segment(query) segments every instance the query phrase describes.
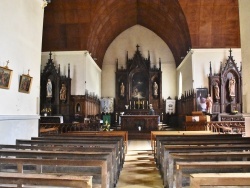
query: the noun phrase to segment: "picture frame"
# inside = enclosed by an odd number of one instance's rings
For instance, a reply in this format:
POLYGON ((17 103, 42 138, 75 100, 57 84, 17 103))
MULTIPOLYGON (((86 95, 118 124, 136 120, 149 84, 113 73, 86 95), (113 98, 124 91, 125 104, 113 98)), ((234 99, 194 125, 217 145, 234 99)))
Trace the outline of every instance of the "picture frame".
POLYGON ((29 75, 22 74, 20 77, 19 90, 19 92, 26 93, 30 93, 30 92, 32 81, 33 78, 29 75))
POLYGON ((197 111, 207 112, 207 105, 206 101, 208 96, 208 88, 196 88, 196 97, 197 107, 197 111))
POLYGON ((0 65, 0 88, 7 89, 11 88, 10 87, 11 80, 12 74, 12 70, 10 69, 6 66, 7 67, 1 67, 0 65))

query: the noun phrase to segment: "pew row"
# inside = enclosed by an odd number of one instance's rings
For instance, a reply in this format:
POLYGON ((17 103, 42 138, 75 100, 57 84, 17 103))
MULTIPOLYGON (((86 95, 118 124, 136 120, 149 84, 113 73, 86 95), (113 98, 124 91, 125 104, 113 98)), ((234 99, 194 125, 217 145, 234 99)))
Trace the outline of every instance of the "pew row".
MULTIPOLYGON (((178 145, 181 141, 181 145, 193 145, 191 144, 187 144, 187 142, 191 142, 193 141, 195 142, 209 140, 213 141, 216 143, 220 143, 220 141, 224 141, 225 139, 225 143, 227 139, 229 143, 230 142, 233 140, 242 139, 242 135, 238 134, 230 135, 221 134, 223 135, 214 134, 216 135, 210 134, 212 135, 177 135, 161 136, 161 135, 156 137, 156 148, 155 159, 158 166, 159 164, 161 159, 160 158, 161 153, 162 153, 164 148, 164 144, 168 144, 171 143, 175 144, 179 141, 178 145)), ((196 143, 195 145, 197 145, 196 143)))
MULTIPOLYGON (((128 139, 128 131, 72 131, 70 132, 64 133, 61 135, 65 137, 68 136, 74 137, 81 136, 98 136, 105 137, 118 136, 122 136, 124 141, 125 149, 125 153, 127 153, 128 139)), ((52 136, 50 135, 45 135, 46 137, 48 136, 52 136)))
POLYGON ((104 142, 106 143, 110 141, 114 141, 118 142, 119 146, 118 150, 117 151, 120 156, 119 159, 122 166, 125 160, 125 149, 124 140, 122 136, 102 137, 104 136, 96 135, 87 135, 83 136, 79 135, 75 137, 74 136, 56 135, 57 136, 41 137, 32 137, 31 140, 43 140, 48 142, 55 141, 63 141, 61 142, 68 141, 85 141, 89 142, 93 141, 98 143, 106 141, 104 142))
MULTIPOLYGON (((178 188, 182 188, 183 184, 185 186, 187 182, 183 182, 183 177, 188 175, 188 178, 189 177, 191 173, 210 172, 216 173, 216 172, 220 173, 224 172, 225 173, 237 173, 242 172, 240 173, 246 172, 250 172, 250 161, 210 161, 206 162, 177 162, 176 167, 176 175, 175 187, 178 188)), ((190 179, 186 179, 187 181, 190 179)))
POLYGON ((250 188, 250 180, 249 182, 250 177, 250 173, 200 173, 198 174, 190 174, 190 187, 195 188, 201 188, 201 186, 244 186, 249 186, 250 188))
MULTIPOLYGON (((118 157, 115 152, 114 148, 106 148, 86 147, 72 147, 54 146, 50 147, 46 146, 33 146, 13 145, 0 145, 0 157, 1 155, 1 151, 4 152, 3 156, 10 156, 14 154, 15 154, 22 157, 27 157, 30 151, 48 151, 42 153, 43 158, 44 157, 53 157, 55 154, 58 159, 58 155, 62 154, 63 158, 68 158, 73 157, 67 154, 70 153, 75 154, 73 158, 71 159, 78 159, 79 157, 83 157, 87 155, 93 156, 93 154, 105 155, 110 154, 112 155, 112 164, 108 156, 108 160, 109 168, 111 165, 111 177, 113 177, 113 181, 115 185, 116 184, 118 180, 119 176, 120 173, 119 168, 117 165, 119 164, 118 157), (16 149, 18 153, 14 153, 10 151, 12 151, 16 152, 16 149), (67 152, 65 156, 62 152, 67 152), (57 152, 52 152, 54 151, 59 151, 57 152)), ((40 154, 38 153, 33 153, 28 157, 36 157, 36 154, 40 154)), ((87 159, 93 159, 98 157, 98 155, 91 158, 92 157, 87 157, 87 159)), ((100 158, 102 159, 106 157, 105 156, 100 158)))
POLYGON ((161 135, 162 136, 168 136, 173 135, 171 136, 182 135, 206 135, 217 134, 219 133, 215 133, 211 131, 151 131, 151 143, 152 151, 155 151, 156 141, 156 137, 161 135))
POLYGON ((86 176, 68 175, 64 175, 44 174, 33 174, 13 173, 8 173, 0 172, 0 187, 14 185, 18 187, 22 187, 22 185, 30 185, 56 187, 63 187, 82 188, 92 188, 92 176, 86 176))
POLYGON ((92 176, 93 180, 92 185, 97 188, 106 188, 110 187, 108 179, 107 170, 107 161, 93 160, 84 161, 82 160, 56 159, 48 159, 26 158, 1 158, 1 172, 13 174, 12 173, 34 174, 34 175, 38 174, 42 174, 47 175, 45 174, 60 175, 71 175, 75 176, 75 175, 84 177, 85 176, 92 176))
MULTIPOLYGON (((61 140, 52 140, 54 139, 46 140, 27 140, 17 139, 16 141, 16 145, 31 146, 49 146, 47 147, 55 146, 74 147, 105 147, 109 146, 110 147, 115 148, 117 154, 122 155, 122 148, 119 147, 120 145, 118 141, 107 141, 97 140, 99 141, 93 140, 65 140, 67 139, 61 140)), ((115 174, 114 177, 115 177, 120 174, 119 173, 119 172, 122 168, 123 162, 121 158, 119 156, 116 161, 118 162, 112 164, 110 164, 114 166, 113 169, 116 169, 116 166, 118 169, 113 172, 117 172, 119 174, 115 174)), ((117 181, 118 177, 114 179, 117 181)))
POLYGON ((175 172, 175 168, 176 162, 184 162, 211 161, 249 161, 250 159, 250 152, 233 152, 228 151, 224 152, 203 152, 179 153, 171 153, 168 158, 167 161, 167 165, 165 173, 166 173, 167 177, 168 187, 173 187, 174 177, 175 172))
POLYGON ((246 150, 250 150, 250 144, 246 145, 230 145, 224 146, 226 145, 208 146, 189 146, 185 145, 181 146, 179 145, 173 145, 165 146, 165 150, 164 152, 165 154, 163 160, 162 158, 163 164, 162 162, 162 167, 160 170, 161 174, 163 177, 164 182, 164 186, 168 186, 167 185, 172 182, 168 182, 167 177, 167 167, 168 169, 167 159, 168 159, 170 154, 173 153, 184 153, 198 152, 202 153, 207 152, 216 152, 237 151, 241 152, 246 150))

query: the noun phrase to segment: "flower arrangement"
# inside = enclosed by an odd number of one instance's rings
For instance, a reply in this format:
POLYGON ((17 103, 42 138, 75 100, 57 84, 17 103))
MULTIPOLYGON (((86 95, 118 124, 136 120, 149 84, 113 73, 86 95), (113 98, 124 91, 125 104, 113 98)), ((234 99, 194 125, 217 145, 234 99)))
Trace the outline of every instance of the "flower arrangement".
POLYGON ((47 113, 51 113, 52 109, 51 111, 51 108, 44 108, 41 110, 42 114, 43 112, 46 117, 47 113))
POLYGON ((238 112, 237 110, 234 110, 230 113, 235 114, 239 113, 238 112))
POLYGON ((102 129, 104 131, 109 131, 110 129, 110 125, 106 119, 104 126, 103 124, 102 129))

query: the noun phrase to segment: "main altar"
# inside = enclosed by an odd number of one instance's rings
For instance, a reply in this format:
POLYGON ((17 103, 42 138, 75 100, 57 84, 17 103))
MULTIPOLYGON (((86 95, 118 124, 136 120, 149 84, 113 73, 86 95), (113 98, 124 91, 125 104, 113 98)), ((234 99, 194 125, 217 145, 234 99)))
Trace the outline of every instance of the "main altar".
POLYGON ((163 122, 164 114, 164 102, 162 99, 162 81, 161 60, 157 63, 151 61, 149 51, 147 59, 143 57, 139 49, 139 45, 136 45, 137 48, 132 58, 129 58, 128 52, 126 59, 126 66, 119 65, 118 59, 116 63, 116 85, 115 110, 115 121, 117 124, 121 124, 121 130, 128 130, 131 132, 149 132, 152 130, 157 130, 159 121, 163 122), (149 115, 149 105, 151 104, 154 110, 155 116, 149 115), (138 127, 141 127, 141 130, 139 131, 138 127), (118 120, 121 119, 121 122, 118 120))

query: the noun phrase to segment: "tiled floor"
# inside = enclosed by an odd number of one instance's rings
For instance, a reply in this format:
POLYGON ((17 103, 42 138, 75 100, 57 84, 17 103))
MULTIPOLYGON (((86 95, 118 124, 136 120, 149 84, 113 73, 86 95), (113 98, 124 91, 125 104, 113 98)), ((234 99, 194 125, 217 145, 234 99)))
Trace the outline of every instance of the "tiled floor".
POLYGON ((163 182, 161 178, 158 170, 155 165, 151 149, 151 144, 149 140, 131 140, 128 144, 128 152, 125 159, 125 163, 120 175, 119 180, 117 186, 117 188, 163 188, 163 182))

